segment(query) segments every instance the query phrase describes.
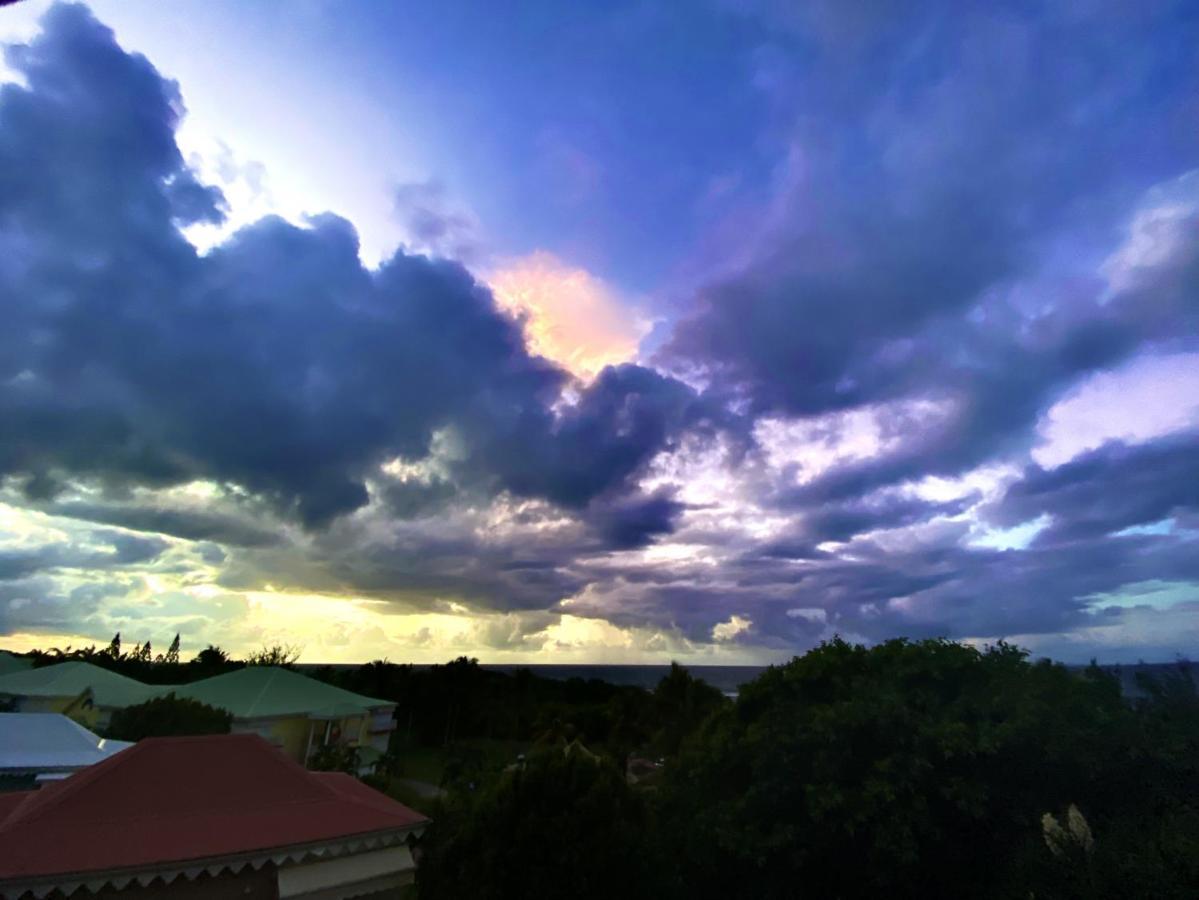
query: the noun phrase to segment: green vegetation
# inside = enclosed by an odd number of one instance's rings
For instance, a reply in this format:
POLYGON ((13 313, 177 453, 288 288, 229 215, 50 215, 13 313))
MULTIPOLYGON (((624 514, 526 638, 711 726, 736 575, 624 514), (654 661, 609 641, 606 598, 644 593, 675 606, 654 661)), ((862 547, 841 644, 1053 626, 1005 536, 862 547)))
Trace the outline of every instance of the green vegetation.
POLYGON ((146 737, 186 735, 222 734, 230 731, 232 717, 230 713, 187 698, 179 698, 172 694, 151 699, 143 703, 117 710, 112 715, 106 734, 110 738, 127 741, 136 741, 146 737))
POLYGON ((924 896, 945 897, 1190 896, 1196 887, 1195 846, 1194 816, 1199 807, 1195 693, 1171 687, 1174 709, 1152 702, 1135 709, 1122 699, 1116 682, 1094 667, 1080 677, 1055 664, 1030 664, 1022 651, 1004 644, 982 651, 945 641, 894 641, 869 649, 835 641, 766 674, 742 690, 736 706, 715 716, 670 768, 661 799, 661 817, 687 826, 669 833, 677 879, 695 884, 699 896, 793 897, 798 884, 820 897, 924 896), (1093 845, 1081 853, 1049 852, 1043 831, 1043 815, 1073 805, 1083 812, 1094 834, 1093 845), (1140 859, 1135 878, 1125 868, 1129 859, 1140 859), (1156 833, 1170 822, 1170 837, 1156 833))
MULTIPOLYGON (((1142 685, 1145 696, 1130 702, 1114 677, 1094 666, 1082 672, 1028 659, 1023 651, 1002 643, 983 651, 947 641, 891 641, 868 649, 835 639, 745 685, 735 703, 675 665, 653 691, 595 681, 542 679, 525 670, 502 675, 465 658, 425 669, 379 661, 355 668, 315 670, 312 674, 340 687, 397 703, 393 743, 369 783, 434 818, 420 843, 417 889, 422 900, 471 897, 775 898, 960 897, 1050 900, 1199 897, 1199 695, 1185 667, 1142 685), (626 776, 631 758, 638 758, 636 779, 626 776)), ((81 657, 150 682, 188 681, 244 666, 212 646, 189 664, 154 656, 145 644, 126 654, 116 646, 81 657)), ((125 710, 135 725, 113 718, 123 734, 178 733, 203 727, 169 697, 125 710)), ((357 760, 330 753, 316 765, 352 772, 357 760)), ((63 652, 37 656, 41 662, 61 661, 63 652)), ((287 658, 287 647, 263 651, 287 658)))
POLYGON ((664 777, 654 790, 631 789, 621 777, 620 756, 566 753, 573 743, 535 751, 526 764, 452 784, 447 798, 434 809, 418 879, 423 900, 460 896, 754 898, 978 897, 1073 898, 1193 897, 1199 889, 1199 703, 1192 680, 1181 674, 1156 683, 1143 703, 1126 702, 1115 680, 1094 667, 1081 675, 1047 662, 1031 664, 1022 651, 1004 644, 982 651, 945 641, 893 641, 868 649, 836 640, 759 677, 732 703, 716 703, 703 718, 682 698, 701 695, 674 670, 651 697, 654 711, 673 710, 670 727, 656 732, 664 747, 677 735, 678 753, 667 757, 664 777))
POLYGON ((628 787, 620 769, 590 753, 576 744, 539 750, 477 789, 455 792, 453 800, 442 807, 419 870, 420 898, 476 898, 486 900, 520 897, 530 900, 627 896, 630 891, 649 897, 648 888, 657 877, 657 870, 644 845, 647 812, 645 800, 628 787))

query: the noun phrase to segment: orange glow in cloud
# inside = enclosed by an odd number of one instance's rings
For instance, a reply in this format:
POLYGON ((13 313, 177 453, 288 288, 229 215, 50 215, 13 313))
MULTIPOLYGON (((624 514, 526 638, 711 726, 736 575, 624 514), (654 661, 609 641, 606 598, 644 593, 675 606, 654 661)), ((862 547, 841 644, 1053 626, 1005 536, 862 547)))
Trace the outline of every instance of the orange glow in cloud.
POLYGON ((500 307, 523 318, 530 350, 554 361, 581 378, 591 378, 606 365, 628 361, 636 355, 640 341, 649 330, 650 324, 623 305, 612 290, 600 279, 582 269, 570 267, 549 252, 539 251, 514 261, 491 275, 489 282, 500 307))

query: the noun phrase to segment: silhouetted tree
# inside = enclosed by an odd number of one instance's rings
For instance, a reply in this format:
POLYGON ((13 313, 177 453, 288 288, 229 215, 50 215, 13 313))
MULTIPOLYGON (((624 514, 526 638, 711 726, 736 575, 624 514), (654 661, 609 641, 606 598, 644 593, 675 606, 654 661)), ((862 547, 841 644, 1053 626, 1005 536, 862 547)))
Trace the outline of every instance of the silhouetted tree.
POLYGON ((229 733, 233 716, 223 709, 215 708, 189 698, 179 698, 172 693, 162 697, 153 698, 143 703, 117 710, 113 713, 107 731, 109 737, 120 740, 135 741, 148 737, 215 734, 229 733))
POLYGON ((210 668, 219 668, 229 662, 228 654, 224 650, 217 646, 211 644, 199 652, 192 662, 197 665, 210 668))
POLYGON ((180 636, 177 632, 167 651, 154 659, 156 664, 176 665, 179 663, 180 647, 180 636))
POLYGON ((275 644, 270 646, 265 646, 260 649, 249 654, 245 661, 248 666, 277 666, 289 668, 298 660, 301 652, 299 647, 292 645, 275 644))
POLYGON ((670 672, 661 679, 654 692, 655 708, 659 728, 654 737, 654 744, 660 754, 670 756, 677 753, 684 738, 695 731, 710 715, 727 704, 727 700, 718 689, 692 676, 690 672, 676 662, 672 662, 670 672))

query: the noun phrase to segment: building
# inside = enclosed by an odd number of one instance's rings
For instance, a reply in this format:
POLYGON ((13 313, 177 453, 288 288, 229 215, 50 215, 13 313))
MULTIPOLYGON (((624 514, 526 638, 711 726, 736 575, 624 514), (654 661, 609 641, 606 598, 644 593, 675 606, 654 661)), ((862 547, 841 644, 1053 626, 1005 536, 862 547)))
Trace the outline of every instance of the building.
POLYGON ((0 651, 0 676, 15 672, 27 670, 32 667, 32 660, 25 657, 15 655, 7 651, 0 651))
POLYGON ((233 716, 232 732, 258 734, 298 761, 306 764, 317 749, 326 744, 341 744, 361 749, 361 762, 368 764, 387 750, 390 734, 394 727, 394 703, 362 696, 280 667, 251 666, 231 672, 173 688, 176 696, 189 698, 229 711, 233 716))
POLYGON ((104 760, 116 753, 131 747, 131 743, 104 739, 63 715, 54 713, 0 713, 0 778, 10 785, 14 779, 28 782, 31 787, 34 782, 61 778, 104 760))
POLYGON ((309 772, 255 735, 217 735, 198 737, 148 739, 69 778, 43 786, 40 790, 0 795, 0 896, 6 899, 62 897, 128 900, 241 898, 296 898, 300 900, 395 897, 399 888, 413 879, 414 864, 409 844, 428 823, 425 817, 343 774, 309 772))
POLYGON ((138 704, 173 689, 168 686, 148 685, 83 661, 69 661, 48 666, 0 675, 0 702, 11 704, 11 711, 61 713, 72 717, 92 728, 105 729, 113 710, 138 704))

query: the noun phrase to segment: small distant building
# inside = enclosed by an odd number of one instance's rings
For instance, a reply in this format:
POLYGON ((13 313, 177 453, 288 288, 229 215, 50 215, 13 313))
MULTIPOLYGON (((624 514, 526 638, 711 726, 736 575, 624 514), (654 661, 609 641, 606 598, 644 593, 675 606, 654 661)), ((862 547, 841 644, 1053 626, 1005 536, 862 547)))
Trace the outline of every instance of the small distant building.
POLYGON ((81 721, 91 728, 105 728, 114 710, 140 703, 173 689, 167 686, 148 685, 92 664, 80 661, 69 661, 48 666, 0 675, 0 702, 11 704, 11 711, 61 713, 81 721))
POLYGON ((429 823, 426 818, 345 774, 309 772, 255 735, 216 735, 180 738, 150 738, 71 777, 30 792, 0 794, 0 896, 6 899, 74 896, 137 900, 229 898, 295 898, 299 900, 388 897, 413 879, 414 864, 409 842, 429 823))
POLYGON ((32 662, 29 658, 18 656, 7 651, 0 651, 0 676, 32 668, 32 662))
POLYGON ((391 731, 395 728, 393 702, 363 696, 280 667, 250 666, 231 672, 173 688, 174 694, 227 710, 233 715, 232 732, 257 734, 281 749, 294 760, 306 764, 321 746, 336 744, 359 748, 361 762, 368 766, 387 750, 391 731))
POLYGON ((21 781, 30 783, 58 779, 100 762, 134 745, 127 742, 104 739, 63 715, 51 713, 0 713, 0 780, 6 784, 21 781))

